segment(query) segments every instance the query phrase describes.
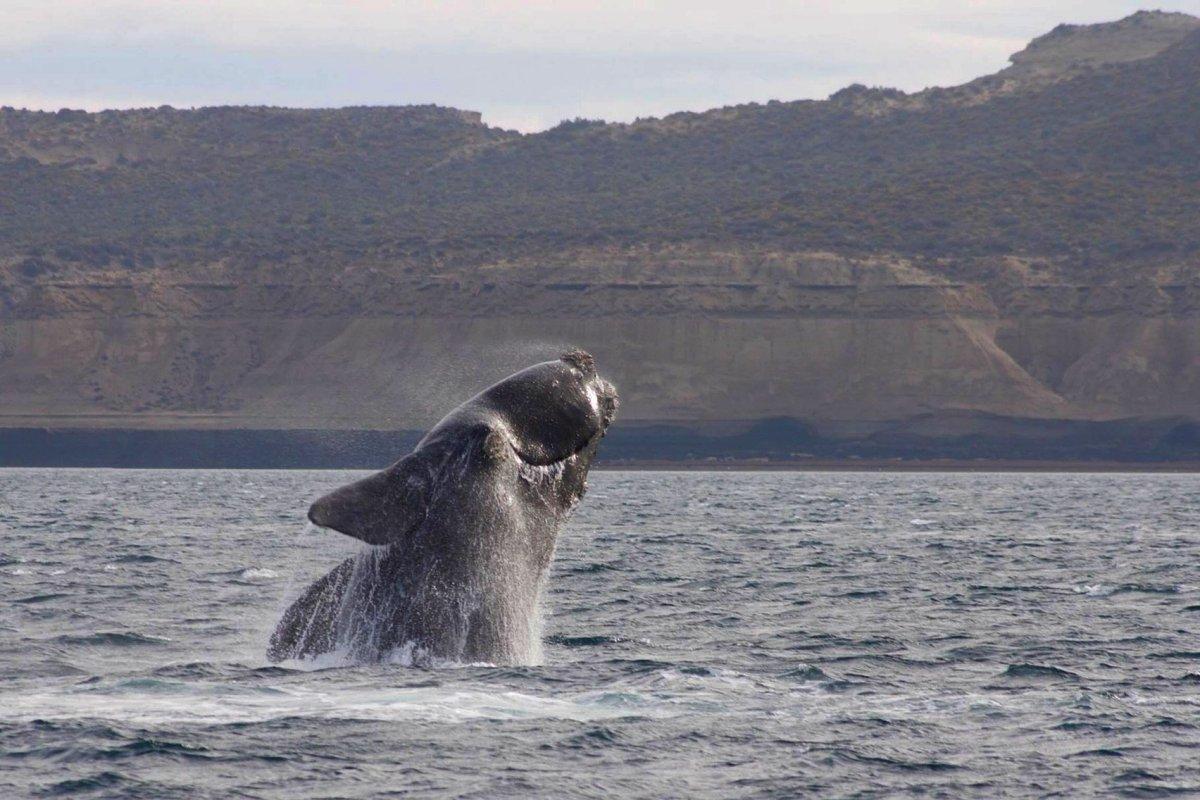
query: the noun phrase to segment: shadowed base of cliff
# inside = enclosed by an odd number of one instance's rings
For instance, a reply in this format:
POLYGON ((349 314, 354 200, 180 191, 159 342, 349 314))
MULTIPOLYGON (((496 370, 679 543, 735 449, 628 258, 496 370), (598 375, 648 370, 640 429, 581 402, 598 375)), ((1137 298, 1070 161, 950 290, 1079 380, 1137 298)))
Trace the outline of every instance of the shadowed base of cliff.
MULTIPOLYGON (((1091 468, 1103 464, 1138 466, 1159 464, 1200 465, 1200 422, 1184 418, 1168 418, 1085 421, 1015 418, 972 412, 926 414, 899 421, 831 422, 811 423, 788 418, 691 424, 632 422, 615 427, 606 439, 598 467, 705 466, 785 467, 878 465, 901 468, 922 463, 984 467, 1002 464, 1091 468)), ((377 468, 417 445, 419 431, 226 429, 222 430, 106 429, 26 427, 0 429, 0 466, 200 468, 377 468)))

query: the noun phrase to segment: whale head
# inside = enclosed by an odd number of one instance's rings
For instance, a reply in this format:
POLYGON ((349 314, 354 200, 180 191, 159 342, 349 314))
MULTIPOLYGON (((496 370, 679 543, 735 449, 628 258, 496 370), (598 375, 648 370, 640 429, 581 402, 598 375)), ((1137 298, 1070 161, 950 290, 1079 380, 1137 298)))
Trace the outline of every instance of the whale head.
POLYGON ((585 491, 587 470, 616 413, 620 401, 614 386, 599 375, 593 358, 582 350, 571 350, 556 360, 535 364, 487 388, 448 414, 420 441, 414 452, 382 471, 341 488, 315 501, 307 514, 315 525, 336 530, 375 545, 393 544, 409 537, 432 515, 470 515, 470 504, 481 504, 494 496, 531 496, 553 513, 568 511, 585 491), (498 491, 479 491, 482 486, 498 491))
MULTIPOLYGON (((498 435, 524 463, 539 466, 550 465, 580 453, 604 435, 615 416, 619 401, 615 388, 597 374, 594 359, 584 351, 575 350, 564 354, 560 359, 531 366, 494 385, 463 406, 480 411, 493 436, 498 435)), ((436 438, 442 424, 430 432, 429 438, 436 438)), ((454 414, 446 419, 454 427, 454 414)))

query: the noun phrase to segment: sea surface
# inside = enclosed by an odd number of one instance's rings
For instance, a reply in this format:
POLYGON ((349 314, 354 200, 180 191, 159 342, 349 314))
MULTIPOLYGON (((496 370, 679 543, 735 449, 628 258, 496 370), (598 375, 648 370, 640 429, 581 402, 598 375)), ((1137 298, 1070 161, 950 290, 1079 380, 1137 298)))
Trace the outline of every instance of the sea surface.
POLYGON ((545 663, 521 668, 469 664, 424 671, 399 664, 326 667, 265 662, 266 640, 287 600, 362 544, 305 524, 307 502, 355 476, 346 472, 0 470, 0 797, 176 798, 559 797, 683 798, 832 797, 1152 797, 1200 794, 1200 475, 600 472, 561 539, 544 606, 545 663))

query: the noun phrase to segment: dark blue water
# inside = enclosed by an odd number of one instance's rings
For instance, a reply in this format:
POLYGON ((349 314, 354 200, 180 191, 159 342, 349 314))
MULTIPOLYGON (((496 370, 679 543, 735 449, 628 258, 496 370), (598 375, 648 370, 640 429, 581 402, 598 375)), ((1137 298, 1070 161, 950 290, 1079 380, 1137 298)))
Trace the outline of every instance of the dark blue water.
POLYGON ((302 521, 308 499, 349 480, 346 473, 0 470, 0 797, 226 798, 395 797, 986 797, 1168 796, 1200 793, 1200 476, 993 474, 600 473, 561 541, 545 607, 545 664, 522 668, 471 666, 422 671, 397 665, 313 669, 267 666, 264 645, 285 601, 359 545, 302 521))

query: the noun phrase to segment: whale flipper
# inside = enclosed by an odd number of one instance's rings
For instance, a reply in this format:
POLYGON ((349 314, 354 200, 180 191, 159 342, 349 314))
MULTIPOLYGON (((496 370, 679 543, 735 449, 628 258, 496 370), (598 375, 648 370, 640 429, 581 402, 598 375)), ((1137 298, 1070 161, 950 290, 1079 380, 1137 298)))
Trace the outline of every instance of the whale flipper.
POLYGON ((429 470, 420 453, 413 453, 380 472, 340 488, 318 499, 309 509, 308 518, 316 525, 332 529, 374 545, 391 544, 401 540, 423 522, 428 510, 429 470))
POLYGON ((347 559, 308 588, 287 610, 271 637, 267 657, 275 663, 289 658, 302 658, 332 651, 337 645, 336 638, 338 631, 335 621, 341 608, 344 596, 353 574, 354 559, 347 559))

